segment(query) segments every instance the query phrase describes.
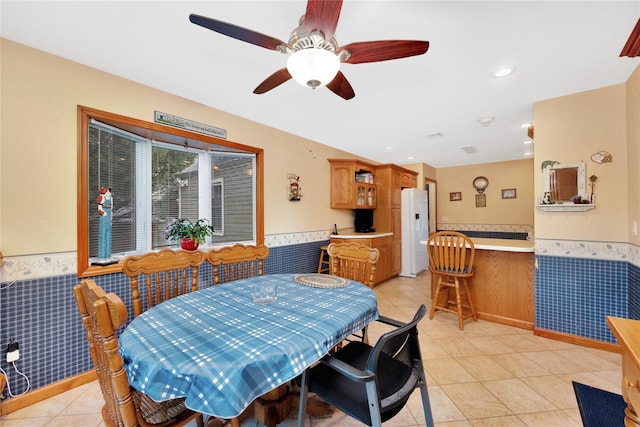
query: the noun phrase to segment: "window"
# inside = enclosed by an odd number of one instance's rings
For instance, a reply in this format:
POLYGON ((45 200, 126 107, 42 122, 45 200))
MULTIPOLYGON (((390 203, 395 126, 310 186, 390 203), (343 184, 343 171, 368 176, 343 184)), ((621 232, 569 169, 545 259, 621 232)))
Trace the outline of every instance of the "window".
POLYGON ((130 254, 177 246, 175 242, 167 241, 163 234, 167 225, 176 218, 188 218, 194 221, 205 217, 214 228, 214 236, 210 239, 212 244, 221 245, 239 242, 263 243, 262 188, 262 150, 219 139, 182 130, 79 107, 80 119, 78 210, 78 276, 86 276, 119 271, 119 266, 91 268, 90 264, 98 259, 99 222, 98 199, 101 187, 110 188, 112 205, 111 238, 111 254, 115 260, 130 254))
POLYGON ((214 179, 212 183, 212 221, 211 223, 214 228, 214 236, 219 236, 224 235, 224 220, 223 216, 224 206, 224 185, 222 179, 214 179))

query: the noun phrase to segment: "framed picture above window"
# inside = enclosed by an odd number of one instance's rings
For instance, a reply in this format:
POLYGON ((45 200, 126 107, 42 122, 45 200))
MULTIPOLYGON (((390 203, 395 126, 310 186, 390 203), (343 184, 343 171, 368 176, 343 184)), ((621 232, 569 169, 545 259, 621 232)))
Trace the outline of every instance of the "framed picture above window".
POLYGON ((516 189, 502 189, 502 199, 509 199, 516 198, 516 189))
POLYGON ((461 192, 450 192, 450 201, 461 201, 462 199, 461 192))

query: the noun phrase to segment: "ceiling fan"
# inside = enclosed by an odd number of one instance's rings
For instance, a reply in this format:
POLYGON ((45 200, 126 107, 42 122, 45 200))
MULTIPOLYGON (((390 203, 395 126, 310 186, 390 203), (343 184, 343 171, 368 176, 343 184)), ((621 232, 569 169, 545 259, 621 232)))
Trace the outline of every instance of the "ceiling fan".
POLYGON ((355 64, 390 60, 425 54, 429 47, 429 41, 407 40, 388 40, 360 42, 339 46, 334 36, 343 2, 342 0, 308 0, 305 14, 300 18, 299 26, 292 31, 288 43, 243 27, 195 14, 190 14, 189 19, 192 23, 239 40, 289 55, 287 66, 272 74, 256 87, 253 93, 262 94, 276 87, 292 78, 303 85, 314 89, 325 85, 334 93, 347 100, 356 96, 353 88, 340 70, 340 62, 355 64))

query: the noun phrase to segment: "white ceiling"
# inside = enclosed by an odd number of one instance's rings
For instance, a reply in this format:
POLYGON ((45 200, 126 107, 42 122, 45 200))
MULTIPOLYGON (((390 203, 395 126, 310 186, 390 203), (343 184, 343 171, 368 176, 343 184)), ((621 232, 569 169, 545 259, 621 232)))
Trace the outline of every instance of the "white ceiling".
POLYGON ((430 49, 425 55, 384 62, 361 64, 343 64, 341 69, 355 90, 356 98, 346 101, 324 88, 310 90, 291 80, 263 95, 253 95, 252 90, 273 72, 285 66, 286 55, 232 39, 188 22, 190 12, 242 26, 285 41, 306 9, 306 1, 15 1, 1 0, 0 9, 2 37, 268 125, 378 162, 403 164, 421 162, 437 167, 473 164, 524 158, 526 131, 520 124, 533 121, 533 103, 542 100, 625 82, 640 62, 640 58, 619 58, 619 54, 640 15, 640 1, 344 1, 335 37, 340 45, 361 41, 392 39, 430 40, 430 49), (516 73, 500 80, 489 75, 504 65, 516 66, 516 73), (483 126, 477 121, 484 117, 496 117, 490 126, 483 126), (467 155, 462 146, 475 146, 478 152, 467 155), (427 136, 436 133, 444 135, 436 140, 427 136))

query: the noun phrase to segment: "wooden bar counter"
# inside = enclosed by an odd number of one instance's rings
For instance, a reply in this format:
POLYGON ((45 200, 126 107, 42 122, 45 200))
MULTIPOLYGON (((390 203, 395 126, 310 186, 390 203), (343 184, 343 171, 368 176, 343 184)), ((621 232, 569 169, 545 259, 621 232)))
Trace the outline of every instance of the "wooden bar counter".
MULTIPOLYGON (((533 330, 535 310, 534 301, 534 241, 522 240, 479 238, 472 238, 475 248, 475 274, 471 281, 470 291, 478 317, 482 319, 526 329, 533 330)), ((435 292, 436 279, 432 277, 432 298, 435 292)))

